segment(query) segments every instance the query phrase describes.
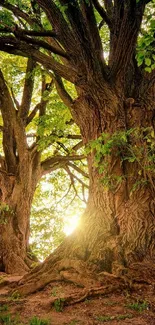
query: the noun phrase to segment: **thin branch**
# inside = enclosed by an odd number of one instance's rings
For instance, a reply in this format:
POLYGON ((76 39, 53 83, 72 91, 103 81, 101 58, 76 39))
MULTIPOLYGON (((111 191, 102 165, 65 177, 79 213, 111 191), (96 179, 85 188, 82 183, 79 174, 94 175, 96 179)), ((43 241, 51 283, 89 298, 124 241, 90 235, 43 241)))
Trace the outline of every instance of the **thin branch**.
POLYGON ((73 177, 74 178, 82 185, 87 188, 88 188, 90 187, 79 178, 79 177, 72 173, 73 177))
POLYGON ((45 31, 45 30, 36 31, 30 30, 19 29, 21 33, 21 34, 29 36, 45 37, 49 37, 56 38, 57 36, 57 35, 54 31, 48 30, 45 31))
POLYGON ((78 142, 75 146, 72 147, 71 151, 73 152, 78 150, 83 147, 83 141, 78 142))
POLYGON ((67 196, 69 193, 71 189, 71 184, 70 184, 68 189, 66 193, 61 197, 61 199, 56 202, 57 205, 61 203, 59 202, 62 202, 65 197, 67 197, 67 196))
POLYGON ((75 179, 83 186, 87 187, 88 189, 88 187, 84 182, 71 172, 67 164, 64 168, 68 174, 70 178, 71 182, 71 185, 73 188, 77 197, 79 197, 80 201, 81 199, 81 198, 78 194, 77 190, 75 186, 75 179))
POLYGON ((69 57, 67 53, 60 49, 56 48, 55 47, 51 45, 46 42, 39 39, 34 38, 26 36, 27 35, 24 35, 18 31, 18 28, 17 31, 14 32, 14 36, 15 35, 17 39, 22 40, 29 44, 34 45, 32 44, 39 46, 37 47, 41 47, 55 54, 59 54, 58 55, 63 57, 69 59, 69 57))
POLYGON ((70 152, 70 150, 62 143, 58 141, 56 142, 68 155, 70 152))
POLYGON ((26 57, 30 57, 35 60, 42 64, 46 69, 54 71, 54 73, 58 74, 69 81, 73 83, 76 83, 77 75, 77 73, 75 69, 71 68, 69 68, 55 60, 51 57, 41 52, 33 46, 30 45, 23 42, 21 42, 15 38, 10 36, 0 37, 0 50, 13 54, 22 56, 26 57))
POLYGON ((15 33, 21 36, 23 35, 27 36, 40 37, 49 37, 56 38, 57 36, 58 35, 54 32, 50 30, 39 30, 41 31, 29 30, 23 29, 16 25, 15 27, 10 27, 3 22, 1 20, 1 25, 2 23, 5 27, 4 28, 0 28, 0 33, 11 33, 15 34, 15 33))
POLYGON ((37 23, 39 22, 35 19, 30 17, 31 16, 27 14, 21 10, 17 7, 9 3, 4 1, 5 0, 0 0, 0 5, 5 8, 11 11, 17 18, 19 17, 25 20, 28 24, 33 25, 37 23))
POLYGON ((69 166, 85 177, 88 178, 89 178, 89 175, 78 167, 78 166, 74 164, 69 161, 68 166, 69 166))
POLYGON ((69 59, 69 57, 67 53, 61 49, 57 47, 55 47, 42 40, 36 38, 28 37, 31 36, 48 36, 55 35, 56 37, 56 34, 51 32, 36 32, 24 30, 20 28, 20 27, 16 25, 14 28, 10 28, 9 26, 0 29, 0 33, 6 33, 10 32, 10 33, 14 34, 17 39, 22 40, 29 44, 33 44, 48 50, 53 53, 56 54, 57 54, 67 59, 69 59))
POLYGON ((67 163, 67 162, 71 161, 75 161, 83 159, 85 159, 85 156, 83 155, 66 156, 65 156, 58 155, 53 157, 48 158, 41 163, 41 167, 43 172, 43 174, 49 172, 50 169, 51 171, 51 168, 56 168, 56 169, 61 167, 67 163))
POLYGON ((75 178, 73 173, 72 173, 67 165, 64 167, 64 168, 68 174, 71 182, 71 186, 72 186, 75 193, 75 198, 76 196, 79 197, 80 200, 80 196, 79 196, 75 186, 75 183, 74 178, 75 178))
POLYGON ((73 103, 73 100, 66 90, 62 81, 61 77, 57 75, 55 75, 54 80, 56 87, 58 93, 63 102, 67 107, 71 107, 73 103))
POLYGON ((27 125, 32 121, 36 114, 39 109, 40 105, 40 103, 39 103, 37 104, 36 104, 35 108, 34 108, 27 118, 26 122, 26 126, 27 125))
POLYGON ((102 6, 100 4, 98 0, 94 0, 92 1, 93 3, 95 8, 103 19, 104 19, 105 23, 107 24, 111 31, 112 27, 112 23, 106 12, 102 6))
POLYGON ((11 94, 15 105, 18 111, 20 109, 20 105, 17 99, 16 99, 12 88, 9 90, 11 90, 11 94))

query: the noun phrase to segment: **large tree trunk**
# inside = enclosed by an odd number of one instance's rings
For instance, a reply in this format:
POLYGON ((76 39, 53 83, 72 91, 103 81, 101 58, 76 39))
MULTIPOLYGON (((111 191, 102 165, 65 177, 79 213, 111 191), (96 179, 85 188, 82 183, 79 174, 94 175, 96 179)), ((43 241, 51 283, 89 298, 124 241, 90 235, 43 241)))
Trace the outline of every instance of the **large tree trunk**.
POLYGON ((0 174, 0 190, 1 194, 0 213, 0 270, 9 273, 13 273, 22 274, 27 273, 33 261, 32 260, 29 249, 30 217, 30 213, 32 201, 37 180, 34 176, 34 174, 32 178, 32 167, 30 163, 24 171, 22 179, 20 179, 18 174, 18 176, 9 175, 5 172, 0 174))
MULTIPOLYGON (((81 218, 80 224, 77 230, 62 243, 58 249, 39 266, 23 279, 23 283, 19 289, 20 293, 27 293, 35 291, 51 281, 56 279, 60 280, 65 279, 84 285, 90 284, 95 273, 98 274, 104 271, 112 272, 116 274, 121 274, 122 270, 135 262, 145 262, 149 260, 153 261, 155 257, 155 244, 154 240, 155 234, 155 201, 154 203, 155 190, 153 184, 152 176, 143 169, 139 172, 141 164, 139 157, 133 162, 126 160, 122 161, 121 156, 125 149, 122 147, 122 152, 118 153, 119 148, 115 145, 111 151, 111 155, 105 155, 101 156, 97 167, 95 157, 97 149, 88 154, 88 163, 90 182, 89 198, 86 210, 81 218), (107 161, 106 175, 99 172, 100 165, 107 161), (110 182, 113 186, 104 187, 103 180, 107 175, 107 171, 110 182), (116 182, 118 176, 122 181, 116 182)), ((75 120, 80 127, 84 143, 88 143, 91 140, 95 140, 100 136, 102 132, 112 135, 116 132, 122 131, 123 132, 132 128, 142 128, 152 127, 153 113, 149 106, 136 106, 131 99, 128 101, 123 100, 123 96, 118 97, 117 92, 109 88, 102 90, 100 82, 100 89, 97 84, 89 90, 87 87, 86 96, 81 95, 75 103, 73 114, 75 120)), ((146 140, 141 138, 135 138, 131 135, 128 140, 130 144, 138 146, 146 146, 146 140)))

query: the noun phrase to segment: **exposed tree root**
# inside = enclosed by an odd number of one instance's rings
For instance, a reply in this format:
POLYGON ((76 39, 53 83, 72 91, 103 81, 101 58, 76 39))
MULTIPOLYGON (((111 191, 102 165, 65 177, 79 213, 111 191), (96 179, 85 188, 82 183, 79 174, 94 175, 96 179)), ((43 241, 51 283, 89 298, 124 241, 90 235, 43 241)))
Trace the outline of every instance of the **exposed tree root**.
POLYGON ((59 303, 59 307, 61 307, 76 304, 81 302, 88 298, 96 297, 98 296, 110 294, 114 292, 119 292, 125 289, 126 287, 126 285, 122 283, 120 283, 118 284, 105 286, 97 287, 92 287, 87 289, 83 289, 82 292, 81 292, 67 296, 61 297, 60 298, 56 297, 51 300, 51 304, 53 305, 57 302, 59 303))
POLYGON ((78 260, 64 259, 53 264, 53 266, 49 265, 48 263, 44 263, 36 267, 36 268, 26 275, 19 281, 17 289, 20 295, 27 295, 37 291, 41 289, 51 282, 58 281, 64 281, 71 282, 78 285, 82 287, 99 286, 100 282, 97 280, 96 275, 90 272, 88 267, 86 263, 78 260))

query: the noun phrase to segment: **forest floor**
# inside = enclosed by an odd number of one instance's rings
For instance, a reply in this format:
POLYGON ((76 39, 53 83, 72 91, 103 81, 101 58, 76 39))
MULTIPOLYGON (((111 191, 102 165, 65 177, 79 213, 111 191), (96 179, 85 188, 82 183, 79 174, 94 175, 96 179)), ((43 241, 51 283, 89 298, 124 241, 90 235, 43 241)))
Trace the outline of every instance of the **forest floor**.
POLYGON ((62 325, 98 325, 106 323, 106 324, 119 325, 155 325, 155 284, 141 282, 134 284, 127 284, 120 279, 109 276, 105 277, 105 282, 103 286, 98 288, 88 289, 70 283, 60 282, 54 282, 46 286, 44 289, 25 297, 20 297, 17 290, 11 294, 10 289, 14 284, 18 282, 21 277, 19 276, 9 276, 3 273, 0 273, 0 324, 7 325, 62 325))

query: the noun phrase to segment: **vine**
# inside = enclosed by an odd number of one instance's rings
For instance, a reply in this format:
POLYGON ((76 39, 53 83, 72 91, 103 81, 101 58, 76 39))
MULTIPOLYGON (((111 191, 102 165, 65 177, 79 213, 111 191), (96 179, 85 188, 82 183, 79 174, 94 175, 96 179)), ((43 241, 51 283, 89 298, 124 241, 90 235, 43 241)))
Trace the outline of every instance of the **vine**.
POLYGON ((120 160, 121 165, 126 162, 130 164, 137 163, 137 174, 136 181, 133 186, 132 191, 136 190, 139 185, 146 185, 149 181, 154 189, 153 179, 155 175, 155 135, 153 127, 148 127, 146 128, 135 128, 129 129, 125 131, 120 131, 116 132, 111 135, 107 133, 102 133, 98 139, 90 141, 88 146, 86 150, 88 154, 95 151, 95 156, 94 167, 98 168, 99 173, 103 175, 102 182, 104 186, 113 189, 117 187, 119 183, 120 183, 125 179, 133 175, 116 175, 110 172, 110 165, 111 157, 115 158, 120 160))

